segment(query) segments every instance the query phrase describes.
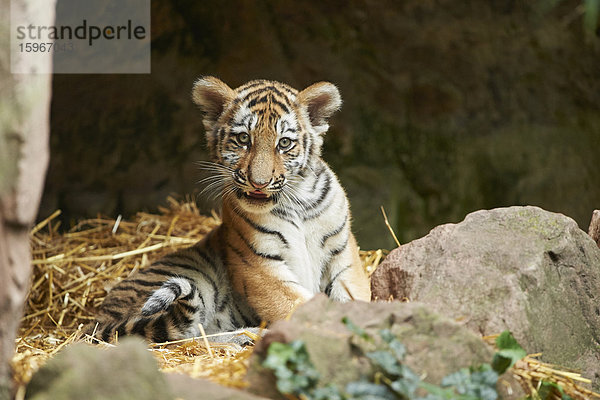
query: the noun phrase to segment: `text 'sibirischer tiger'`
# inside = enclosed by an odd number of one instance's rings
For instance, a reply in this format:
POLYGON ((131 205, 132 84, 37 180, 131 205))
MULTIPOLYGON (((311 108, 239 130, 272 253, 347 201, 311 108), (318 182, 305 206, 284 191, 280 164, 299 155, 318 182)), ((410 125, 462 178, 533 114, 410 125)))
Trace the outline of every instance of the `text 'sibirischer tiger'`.
MULTIPOLYGON (((342 105, 337 87, 327 82, 316 83, 299 92, 287 85, 275 81, 253 80, 234 90, 215 77, 202 77, 193 86, 193 100, 204 113, 204 124, 212 162, 203 164, 212 171, 207 190, 219 190, 222 198, 222 223, 194 246, 168 255, 121 282, 110 291, 97 313, 96 321, 85 329, 107 342, 116 335, 141 334, 154 343, 200 335, 200 323, 208 334, 260 326, 261 321, 270 322, 287 317, 295 307, 321 291, 336 301, 370 300, 369 282, 360 261, 357 244, 351 231, 348 199, 335 174, 321 158, 323 138, 329 126, 327 120, 342 105)), ((223 335, 216 340, 245 342, 249 338, 223 335)))

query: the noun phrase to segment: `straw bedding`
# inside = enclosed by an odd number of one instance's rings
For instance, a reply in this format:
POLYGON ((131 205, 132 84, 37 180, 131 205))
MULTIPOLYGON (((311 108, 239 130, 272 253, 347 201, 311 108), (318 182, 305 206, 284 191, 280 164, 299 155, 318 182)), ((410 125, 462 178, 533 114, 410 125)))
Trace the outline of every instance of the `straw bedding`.
MULTIPOLYGON (((58 211, 33 228, 30 236, 33 259, 33 271, 30 291, 16 344, 16 352, 13 359, 14 377, 21 393, 34 372, 47 360, 78 337, 82 326, 93 319, 93 311, 102 301, 110 288, 135 271, 148 265, 150 261, 175 250, 195 243, 221 222, 215 213, 209 216, 200 214, 193 201, 178 201, 169 197, 167 207, 159 209, 159 214, 140 213, 132 220, 98 218, 81 221, 65 233, 59 233, 58 211)), ((204 377, 226 386, 242 387, 252 347, 242 349, 233 345, 208 344, 206 337, 149 346, 163 372, 182 372, 193 377, 204 377)), ((584 379, 574 372, 566 372, 528 357, 514 368, 514 373, 528 392, 533 394, 541 379, 556 381, 574 398, 588 398, 600 396, 578 386, 584 379)), ((360 251, 366 272, 371 274, 385 255, 383 250, 360 251)), ((100 346, 112 346, 107 343, 96 343, 100 346)), ((88 337, 84 341, 95 341, 88 337)))

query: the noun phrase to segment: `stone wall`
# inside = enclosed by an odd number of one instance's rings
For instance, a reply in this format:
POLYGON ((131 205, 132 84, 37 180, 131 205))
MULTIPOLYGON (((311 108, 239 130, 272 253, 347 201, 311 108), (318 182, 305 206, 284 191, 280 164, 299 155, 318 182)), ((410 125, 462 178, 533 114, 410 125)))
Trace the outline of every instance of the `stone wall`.
POLYGON ((278 2, 164 0, 152 2, 152 73, 148 75, 56 75, 51 120, 52 159, 41 216, 61 207, 67 221, 100 212, 111 216, 156 208, 169 193, 187 194, 202 190, 195 183, 202 177, 194 162, 206 158, 200 115, 189 99, 193 79, 210 73, 235 86, 259 77, 284 81, 298 88, 323 79, 339 85, 345 105, 333 120, 324 155, 340 176, 352 201, 357 236, 362 248, 392 247, 392 242, 380 216, 379 205, 384 205, 401 242, 424 235, 436 224, 459 221, 472 210, 508 205, 531 204, 569 215, 585 228, 600 196, 600 171, 596 163, 600 140, 600 78, 598 38, 585 37, 575 10, 578 1, 564 1, 550 10, 515 1, 471 2, 443 0, 278 2))

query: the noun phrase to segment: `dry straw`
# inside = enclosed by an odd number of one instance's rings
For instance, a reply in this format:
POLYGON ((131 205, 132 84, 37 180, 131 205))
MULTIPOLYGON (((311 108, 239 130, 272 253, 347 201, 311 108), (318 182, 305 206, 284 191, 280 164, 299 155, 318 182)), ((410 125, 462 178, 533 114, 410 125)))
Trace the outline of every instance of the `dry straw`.
MULTIPOLYGON (((137 270, 148 266, 150 261, 175 250, 195 243, 221 222, 217 215, 205 216, 200 214, 193 201, 179 202, 169 197, 168 207, 160 209, 160 214, 139 213, 134 220, 98 218, 81 221, 66 233, 59 233, 59 223, 55 222, 60 214, 58 210, 31 230, 33 276, 13 363, 17 383, 22 386, 29 381, 33 372, 66 345, 75 341, 81 327, 93 319, 93 309, 100 304, 110 288, 137 270)), ((184 372, 194 377, 204 377, 228 386, 241 387, 252 348, 242 349, 236 346, 209 343, 205 337, 174 342, 150 345, 150 349, 156 357, 163 372, 184 372)), ((369 274, 376 268, 384 255, 382 250, 360 252, 369 274)), ((99 343, 93 338, 83 338, 87 341, 99 343)), ((112 346, 102 342, 100 346, 112 346)))
MULTIPOLYGON (((563 393, 577 400, 585 400, 600 399, 600 394, 594 392, 587 388, 591 386, 591 380, 583 377, 576 371, 563 368, 558 366, 543 362, 538 359, 542 354, 538 353, 528 355, 523 359, 519 361, 511 368, 509 372, 517 381, 532 400, 560 400, 564 397, 556 387, 552 388, 550 394, 546 397, 541 397, 540 390, 544 382, 552 384, 561 388, 563 393)), ((490 335, 482 338, 490 345, 495 347, 495 340, 500 335, 490 335)))
MULTIPOLYGON (((193 201, 178 201, 168 198, 168 207, 159 209, 159 214, 139 213, 133 220, 98 218, 81 221, 66 233, 60 233, 57 218, 61 213, 57 211, 33 228, 30 236, 33 259, 33 273, 30 293, 27 299, 13 361, 14 375, 21 397, 25 392, 25 386, 35 371, 46 361, 77 338, 81 327, 93 319, 93 311, 102 301, 110 288, 137 270, 148 266, 150 261, 175 250, 195 243, 221 222, 215 212, 210 216, 201 215, 193 201)), ((149 345, 149 349, 155 356, 162 371, 184 373, 194 377, 203 377, 227 386, 242 387, 252 347, 241 348, 234 345, 208 343, 209 334, 199 338, 149 345)), ((515 374, 521 377, 524 387, 535 389, 537 382, 543 379, 559 382, 574 399, 599 396, 579 387, 582 378, 539 362, 528 357, 515 368, 515 374)), ((384 250, 360 251, 365 269, 370 276, 386 254, 384 250)), ((113 346, 88 337, 82 340, 101 346, 113 346)))
MULTIPOLYGON (((526 356, 523 360, 517 362, 512 369, 512 374, 517 378, 526 393, 531 393, 532 399, 540 399, 539 392, 543 382, 549 382, 557 385, 562 388, 563 392, 574 399, 600 399, 600 395, 583 386, 584 385, 588 387, 592 384, 590 380, 582 377, 577 371, 572 371, 550 364, 542 362, 536 358, 542 355, 540 353, 526 356)), ((559 400, 563 398, 559 390, 554 388, 548 399, 559 400)))

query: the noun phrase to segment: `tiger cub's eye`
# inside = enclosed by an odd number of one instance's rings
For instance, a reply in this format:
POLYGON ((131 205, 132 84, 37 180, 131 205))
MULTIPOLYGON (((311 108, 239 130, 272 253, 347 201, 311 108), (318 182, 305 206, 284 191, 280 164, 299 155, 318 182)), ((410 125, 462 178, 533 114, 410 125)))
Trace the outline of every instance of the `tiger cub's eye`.
POLYGON ((292 144, 292 140, 288 138, 281 138, 278 145, 280 149, 285 150, 289 148, 292 144))
POLYGON ((249 144, 250 142, 250 135, 247 133, 242 133, 238 135, 238 141, 242 144, 249 144))

